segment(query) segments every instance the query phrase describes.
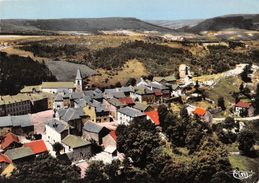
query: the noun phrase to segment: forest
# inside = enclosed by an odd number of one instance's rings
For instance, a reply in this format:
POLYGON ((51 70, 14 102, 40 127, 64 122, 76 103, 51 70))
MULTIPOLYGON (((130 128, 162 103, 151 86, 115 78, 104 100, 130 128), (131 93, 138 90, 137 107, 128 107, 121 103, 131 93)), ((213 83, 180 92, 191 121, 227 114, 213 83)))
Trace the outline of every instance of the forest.
POLYGON ((17 94, 24 86, 25 85, 37 85, 42 83, 42 81, 55 81, 56 79, 49 70, 44 63, 35 62, 30 58, 22 57, 15 55, 7 55, 6 53, 0 52, 0 95, 8 95, 17 94))
POLYGON ((120 70, 128 60, 136 59, 142 62, 147 69, 148 72, 153 75, 158 75, 162 76, 171 74, 178 71, 179 64, 184 63, 190 65, 196 75, 211 74, 225 71, 233 68, 236 64, 243 63, 252 63, 259 62, 257 57, 258 51, 248 52, 235 52, 229 48, 225 47, 210 46, 208 52, 203 58, 192 54, 188 49, 170 47, 166 45, 162 45, 154 43, 150 43, 136 40, 137 41, 123 42, 120 46, 103 48, 92 51, 84 46, 83 48, 71 44, 65 45, 47 45, 39 43, 25 44, 19 48, 22 49, 33 52, 37 56, 39 56, 54 59, 59 59, 64 57, 69 61, 86 64, 88 66, 93 69, 103 68, 109 70, 120 70))

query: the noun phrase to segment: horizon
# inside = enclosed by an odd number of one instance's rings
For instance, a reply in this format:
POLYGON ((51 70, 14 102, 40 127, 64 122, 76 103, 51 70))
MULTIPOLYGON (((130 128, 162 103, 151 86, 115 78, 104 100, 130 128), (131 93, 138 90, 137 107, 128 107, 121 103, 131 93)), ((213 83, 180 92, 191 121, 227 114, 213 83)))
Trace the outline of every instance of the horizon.
POLYGON ((185 0, 161 0, 158 2, 155 0, 145 1, 147 0, 122 0, 124 1, 116 0, 43 0, 0 0, 0 19, 50 19, 95 18, 108 18, 112 17, 131 18, 135 18, 143 20, 181 20, 204 19, 233 14, 259 14, 259 1, 255 0, 245 1, 247 0, 229 0, 226 2, 223 0, 213 1, 215 0, 195 0, 191 1, 185 0))
MULTIPOLYGON (((71 17, 67 18, 66 17, 62 18, 30 18, 0 18, 0 20, 57 20, 80 19, 97 19, 120 18, 129 18, 138 19, 144 21, 176 21, 193 20, 203 20, 202 18, 188 19, 140 19, 136 17, 122 17, 124 16, 118 17, 113 16, 109 17, 90 17, 92 18, 86 17, 79 17, 75 18, 71 17)), ((208 19, 217 17, 230 16, 236 16, 241 15, 239 16, 246 15, 259 15, 259 13, 247 13, 245 14, 228 14, 220 15, 212 17, 205 18, 203 19, 208 19)))

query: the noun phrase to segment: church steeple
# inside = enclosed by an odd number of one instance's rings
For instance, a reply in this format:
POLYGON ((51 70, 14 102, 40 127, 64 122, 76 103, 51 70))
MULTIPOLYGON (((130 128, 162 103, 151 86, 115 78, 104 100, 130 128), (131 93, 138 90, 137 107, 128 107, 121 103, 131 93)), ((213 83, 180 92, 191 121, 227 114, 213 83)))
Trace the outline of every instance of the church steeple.
POLYGON ((79 68, 77 70, 76 79, 75 77, 75 82, 76 90, 78 91, 82 91, 83 89, 83 80, 81 72, 79 68))

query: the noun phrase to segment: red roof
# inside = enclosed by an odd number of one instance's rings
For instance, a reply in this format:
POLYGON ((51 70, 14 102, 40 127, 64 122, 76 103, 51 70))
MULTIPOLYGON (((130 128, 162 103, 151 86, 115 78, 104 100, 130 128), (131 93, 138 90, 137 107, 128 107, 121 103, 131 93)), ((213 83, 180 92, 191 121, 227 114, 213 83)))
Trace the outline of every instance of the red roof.
POLYGON ((0 154, 0 163, 10 163, 8 164, 12 163, 12 162, 7 155, 3 154, 0 154))
POLYGON ((132 98, 128 97, 124 97, 126 98, 120 98, 119 101, 124 104, 128 105, 132 105, 135 104, 132 98))
POLYGON ((197 108, 192 112, 194 115, 203 116, 206 114, 206 110, 202 108, 198 108, 200 107, 197 108))
POLYGON ((159 91, 155 92, 155 96, 162 96, 164 94, 161 92, 157 92, 159 91))
POLYGON ((156 111, 148 111, 150 112, 145 112, 145 113, 150 119, 153 123, 156 123, 154 124, 158 126, 160 124, 158 112, 156 111))
POLYGON ((236 107, 247 108, 249 108, 251 105, 251 103, 249 103, 240 101, 236 104, 235 105, 236 107))
POLYGON ((117 136, 115 130, 112 130, 110 133, 110 134, 115 141, 117 140, 117 136))
POLYGON ((14 142, 19 143, 19 141, 18 137, 14 134, 10 132, 4 136, 4 140, 2 141, 1 146, 2 149, 6 149, 8 147, 14 142))
POLYGON ((25 147, 30 147, 34 153, 35 154, 39 154, 45 152, 47 152, 48 151, 46 146, 43 140, 37 140, 35 141, 34 141, 24 144, 25 147))

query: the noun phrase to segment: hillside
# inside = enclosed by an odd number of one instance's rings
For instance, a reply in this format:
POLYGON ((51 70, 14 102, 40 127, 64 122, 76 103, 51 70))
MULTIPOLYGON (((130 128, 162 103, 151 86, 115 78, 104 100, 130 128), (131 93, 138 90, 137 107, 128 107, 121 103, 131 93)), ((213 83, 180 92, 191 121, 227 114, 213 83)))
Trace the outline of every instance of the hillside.
POLYGON ((178 29, 178 31, 197 33, 204 31, 220 31, 220 30, 233 28, 238 29, 255 30, 259 30, 259 14, 248 14, 250 15, 243 14, 240 14, 236 15, 228 15, 207 19, 192 27, 186 26, 182 28, 178 29))
POLYGON ((202 19, 186 19, 182 20, 149 20, 145 21, 148 22, 152 24, 158 25, 159 26, 168 28, 173 29, 179 29, 185 27, 191 27, 195 26, 204 20, 202 19))
POLYGON ((55 76, 53 76, 49 69, 43 64, 34 61, 30 58, 24 57, 22 57, 15 55, 8 56, 6 53, 0 52, 0 95, 15 94, 19 92, 21 88, 25 85, 36 85, 41 84, 42 81, 54 81, 56 80, 55 76))
POLYGON ((139 31, 149 31, 168 32, 172 32, 172 30, 168 28, 162 27, 155 25, 139 20, 135 18, 84 18, 80 19, 53 19, 45 20, 41 19, 37 20, 21 19, 22 20, 16 19, 4 19, 0 21, 0 26, 1 28, 0 33, 5 34, 50 34, 57 33, 57 31, 66 31, 95 32, 101 30, 108 30, 125 29, 139 31))

